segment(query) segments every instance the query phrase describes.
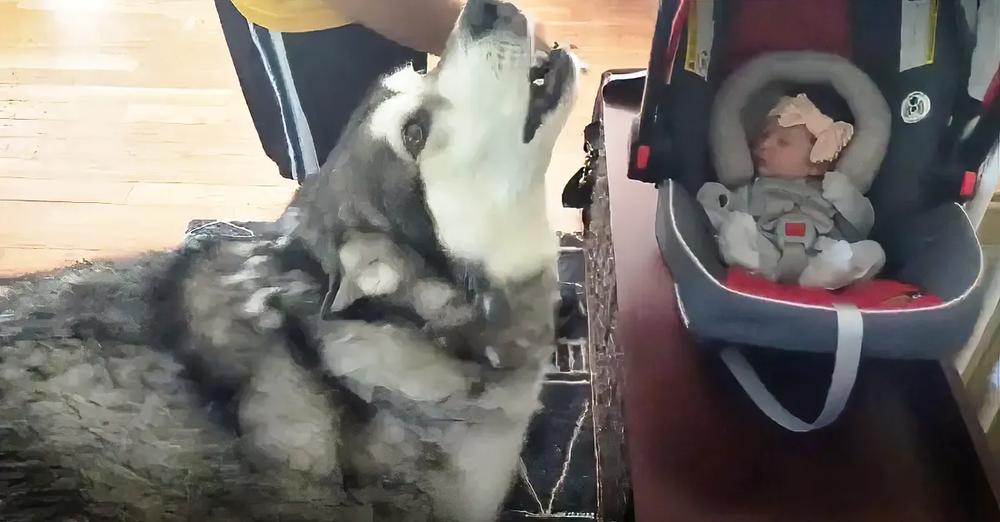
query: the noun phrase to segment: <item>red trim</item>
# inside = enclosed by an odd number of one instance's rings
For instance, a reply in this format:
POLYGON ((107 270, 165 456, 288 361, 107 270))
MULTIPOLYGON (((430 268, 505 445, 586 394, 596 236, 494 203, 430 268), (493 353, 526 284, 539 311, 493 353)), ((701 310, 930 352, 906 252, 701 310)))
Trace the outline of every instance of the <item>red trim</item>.
POLYGON ((1000 68, 998 68, 984 96, 982 106, 986 108, 990 107, 993 103, 997 102, 998 97, 1000 97, 1000 68))
POLYGON ((689 0, 680 0, 675 14, 671 24, 671 29, 670 38, 668 42, 667 52, 669 57, 666 74, 666 85, 671 83, 674 66, 680 43, 681 29, 686 22, 688 11, 690 4, 689 0))
POLYGON ((818 288, 803 287, 798 285, 776 283, 738 267, 728 268, 725 284, 727 288, 757 296, 778 300, 790 304, 802 304, 827 307, 840 303, 850 303, 864 310, 897 310, 919 308, 940 305, 943 301, 938 296, 923 292, 919 288, 905 283, 887 279, 875 279, 857 283, 835 291, 818 288))
POLYGON ((971 198, 975 193, 978 177, 977 171, 965 171, 960 190, 960 196, 964 198, 971 198))
POLYGON ((636 152, 636 156, 635 167, 640 170, 646 169, 647 168, 650 156, 650 147, 647 145, 640 145, 636 152))

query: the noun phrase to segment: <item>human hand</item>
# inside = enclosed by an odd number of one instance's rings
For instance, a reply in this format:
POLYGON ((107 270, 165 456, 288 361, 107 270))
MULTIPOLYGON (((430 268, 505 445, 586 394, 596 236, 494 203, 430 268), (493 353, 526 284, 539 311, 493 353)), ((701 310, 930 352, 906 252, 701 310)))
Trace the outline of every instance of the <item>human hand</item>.
POLYGON ((737 206, 734 201, 732 192, 723 185, 715 182, 708 182, 703 185, 696 194, 696 199, 702 206, 712 225, 715 230, 719 230, 724 220, 728 218, 732 210, 736 210, 737 206))

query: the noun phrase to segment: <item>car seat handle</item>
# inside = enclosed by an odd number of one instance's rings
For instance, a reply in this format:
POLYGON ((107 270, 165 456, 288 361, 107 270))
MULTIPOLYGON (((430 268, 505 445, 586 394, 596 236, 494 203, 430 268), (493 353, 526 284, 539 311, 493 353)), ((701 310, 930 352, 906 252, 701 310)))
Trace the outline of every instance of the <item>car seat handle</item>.
POLYGON ((814 421, 807 422, 788 411, 767 388, 753 367, 737 347, 728 347, 721 352, 721 357, 726 366, 749 397, 759 409, 776 423, 793 432, 808 432, 828 426, 840 416, 845 407, 855 383, 859 367, 863 337, 863 316, 856 307, 849 305, 838 305, 834 307, 837 323, 837 340, 834 367, 823 408, 814 421))

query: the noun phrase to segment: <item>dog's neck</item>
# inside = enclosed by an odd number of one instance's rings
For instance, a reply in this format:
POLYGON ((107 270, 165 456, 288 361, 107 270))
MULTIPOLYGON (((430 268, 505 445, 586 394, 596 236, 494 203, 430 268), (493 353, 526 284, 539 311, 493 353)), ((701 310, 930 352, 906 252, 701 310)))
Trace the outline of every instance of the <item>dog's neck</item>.
MULTIPOLYGON (((533 277, 544 271, 554 269, 559 246, 547 216, 544 175, 534 176, 521 172, 505 178, 469 175, 428 176, 423 179, 423 189, 427 210, 433 223, 433 233, 449 258, 468 261, 482 267, 486 275, 497 282, 513 282, 533 277)), ((351 226, 385 230, 391 229, 393 217, 376 211, 355 196, 349 197, 343 194, 349 187, 332 185, 334 178, 328 174, 320 179, 311 179, 306 182, 285 214, 288 228, 309 245, 328 271, 335 271, 338 254, 337 232, 351 226)))
POLYGON ((428 207, 434 219, 440 242, 451 256, 479 263, 491 278, 502 281, 517 281, 532 277, 543 271, 554 268, 558 249, 556 237, 549 223, 545 201, 544 182, 538 182, 536 186, 522 187, 518 190, 508 190, 504 187, 484 187, 484 183, 504 183, 496 180, 485 180, 471 176, 436 180, 424 180, 428 207))

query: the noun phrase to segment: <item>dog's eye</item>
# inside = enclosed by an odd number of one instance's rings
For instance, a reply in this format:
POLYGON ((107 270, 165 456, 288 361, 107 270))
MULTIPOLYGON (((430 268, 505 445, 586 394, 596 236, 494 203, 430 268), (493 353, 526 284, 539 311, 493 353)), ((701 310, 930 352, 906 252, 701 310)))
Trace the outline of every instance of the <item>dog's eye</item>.
POLYGON ((414 117, 405 124, 402 130, 402 136, 403 144, 407 151, 415 158, 417 157, 423 148, 426 138, 426 129, 423 119, 418 117, 414 117))

